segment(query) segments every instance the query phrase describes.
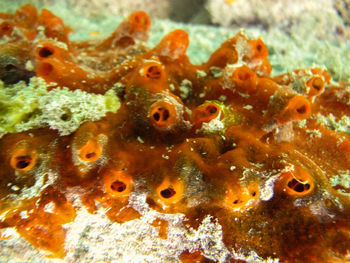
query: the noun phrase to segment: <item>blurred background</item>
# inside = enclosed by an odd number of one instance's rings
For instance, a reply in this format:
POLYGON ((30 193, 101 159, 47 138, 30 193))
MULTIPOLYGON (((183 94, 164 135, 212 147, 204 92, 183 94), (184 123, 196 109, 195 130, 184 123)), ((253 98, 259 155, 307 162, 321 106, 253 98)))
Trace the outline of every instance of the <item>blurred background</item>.
POLYGON ((335 79, 350 83, 350 29, 350 0, 55 0, 0 0, 0 11, 5 12, 14 12, 19 7, 27 3, 33 4, 39 8, 47 8, 55 14, 61 17, 65 23, 72 27, 73 31, 70 39, 77 40, 107 37, 128 14, 140 10, 146 11, 153 21, 148 45, 152 47, 167 33, 178 28, 184 29, 190 36, 190 45, 188 53, 192 62, 196 64, 204 62, 215 49, 226 39, 235 35, 238 31, 243 29, 249 37, 256 38, 261 37, 269 48, 270 60, 274 68, 273 75, 303 67, 322 66, 327 68, 335 79))
POLYGON ((322 23, 324 19, 334 18, 335 15, 347 25, 350 23, 350 0, 245 0, 127 0, 30 0, 1 0, 5 4, 1 9, 11 9, 14 7, 28 2, 36 5, 45 7, 61 5, 67 7, 72 12, 89 17, 100 18, 110 15, 123 15, 140 10, 146 11, 153 18, 168 19, 179 22, 195 24, 217 25, 224 26, 240 26, 259 25, 265 27, 275 26, 284 27, 289 27, 301 22, 307 17, 316 17, 322 23))

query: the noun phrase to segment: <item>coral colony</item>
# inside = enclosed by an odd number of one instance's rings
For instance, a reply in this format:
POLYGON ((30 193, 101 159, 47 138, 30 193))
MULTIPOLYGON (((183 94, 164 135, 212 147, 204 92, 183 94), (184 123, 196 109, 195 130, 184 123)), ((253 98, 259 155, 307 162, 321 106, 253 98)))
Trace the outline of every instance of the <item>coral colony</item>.
MULTIPOLYGON (((229 252, 225 256, 224 262, 240 262, 232 251, 238 251, 243 254, 252 251, 263 258, 278 259, 282 262, 343 262, 349 257, 350 239, 350 205, 348 195, 350 189, 340 184, 332 184, 331 179, 340 174, 348 174, 350 169, 350 136, 336 126, 350 115, 350 93, 345 84, 334 82, 327 70, 322 68, 300 69, 279 76, 270 76, 271 66, 268 60, 268 50, 261 39, 249 39, 241 32, 225 42, 201 65, 192 65, 185 53, 189 43, 187 33, 179 29, 169 33, 151 50, 145 46, 151 21, 143 11, 132 13, 107 39, 78 42, 69 41, 70 28, 64 25, 61 19, 44 8, 40 14, 32 5, 25 5, 14 14, 0 13, 0 75, 5 90, 40 82, 44 83, 48 95, 60 90, 94 96, 104 96, 108 93, 116 106, 97 120, 83 122, 73 131, 61 125, 41 125, 19 131, 4 132, 0 142, 0 229, 12 227, 35 248, 50 252, 52 257, 64 258, 66 254, 64 225, 75 220, 77 209, 73 201, 79 199, 82 205, 92 214, 102 209, 115 225, 142 218, 142 213, 129 203, 130 195, 146 194, 145 202, 150 209, 165 214, 183 213, 185 227, 196 229, 206 217, 222 226, 222 241, 229 252)), ((184 262, 209 262, 200 249, 196 251, 183 251, 179 258, 184 262)), ((63 113, 57 111, 57 122, 69 122, 79 117, 71 107, 63 113)), ((153 224, 160 226, 160 238, 167 238, 167 220, 159 220, 153 224)), ((29 121, 32 115, 22 119, 12 118, 12 123, 29 121)), ((1 111, 9 110, 9 106, 2 102, 1 111)), ((38 116, 42 112, 32 112, 38 116)))

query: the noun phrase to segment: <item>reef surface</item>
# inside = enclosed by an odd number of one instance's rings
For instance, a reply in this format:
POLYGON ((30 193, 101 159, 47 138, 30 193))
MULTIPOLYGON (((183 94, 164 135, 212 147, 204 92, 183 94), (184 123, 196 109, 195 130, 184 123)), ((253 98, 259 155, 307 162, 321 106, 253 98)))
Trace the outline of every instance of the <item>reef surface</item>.
POLYGON ((71 41, 68 36, 71 30, 62 20, 45 8, 39 13, 32 5, 25 5, 14 14, 0 13, 0 112, 1 116, 0 137, 0 210, 1 248, 8 257, 17 250, 10 238, 19 234, 26 241, 17 246, 27 248, 28 244, 52 257, 69 262, 110 262, 114 260, 142 262, 154 261, 163 262, 328 262, 349 260, 350 236, 350 186, 346 180, 350 174, 350 88, 344 83, 334 81, 326 68, 296 69, 289 73, 272 76, 267 47, 261 39, 249 39, 242 31, 226 41, 202 65, 193 65, 186 54, 189 42, 187 33, 181 29, 170 32, 152 50, 145 46, 151 22, 146 13, 139 11, 127 17, 109 37, 101 40, 71 41))

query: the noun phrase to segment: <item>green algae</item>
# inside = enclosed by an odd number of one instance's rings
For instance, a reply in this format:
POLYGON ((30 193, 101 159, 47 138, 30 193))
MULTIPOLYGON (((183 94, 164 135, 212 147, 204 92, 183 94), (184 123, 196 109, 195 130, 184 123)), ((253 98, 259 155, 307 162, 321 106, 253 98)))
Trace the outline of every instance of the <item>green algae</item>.
POLYGON ((0 137, 7 133, 17 132, 44 127, 48 126, 53 129, 58 130, 61 135, 66 135, 76 130, 84 121, 96 121, 105 116, 107 112, 111 112, 116 113, 120 106, 120 102, 113 89, 109 91, 104 95, 92 94, 79 90, 71 91, 66 88, 57 88, 47 92, 47 85, 43 79, 33 77, 28 85, 24 82, 20 82, 16 84, 5 86, 3 82, 0 82, 0 137))
POLYGON ((350 117, 346 115, 345 115, 338 119, 332 114, 330 114, 327 116, 323 116, 323 115, 319 113, 317 116, 317 121, 318 123, 327 127, 332 130, 336 131, 337 132, 343 132, 349 134, 350 134, 350 117))
MULTIPOLYGON (((350 174, 350 171, 344 171, 340 170, 342 171, 338 171, 338 174, 331 177, 329 181, 332 187, 339 187, 339 186, 343 188, 348 189, 350 188, 350 182, 349 178, 350 174)), ((350 193, 348 193, 344 190, 342 189, 338 189, 338 192, 342 194, 346 195, 350 197, 350 193)))

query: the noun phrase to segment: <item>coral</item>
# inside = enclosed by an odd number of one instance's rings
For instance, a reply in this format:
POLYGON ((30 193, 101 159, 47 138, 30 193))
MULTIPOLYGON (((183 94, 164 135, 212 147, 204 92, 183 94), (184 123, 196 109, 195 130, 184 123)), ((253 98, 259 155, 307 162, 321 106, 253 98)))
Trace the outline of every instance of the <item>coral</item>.
POLYGON ((201 65, 193 65, 186 54, 189 43, 188 33, 179 29, 170 32, 151 50, 145 46, 151 22, 146 13, 139 11, 126 18, 110 36, 104 39, 78 42, 69 40, 70 28, 59 18, 45 8, 39 13, 32 5, 25 5, 14 14, 0 13, 1 21, 4 25, 0 49, 1 94, 3 136, 0 141, 0 225, 2 241, 8 252, 9 229, 13 229, 34 247, 56 257, 73 262, 93 261, 114 260, 130 261, 130 257, 139 253, 146 256, 139 260, 198 262, 262 262, 317 262, 346 261, 350 252, 350 215, 349 184, 343 181, 350 171, 349 88, 343 83, 334 81, 326 69, 315 67, 272 76, 267 47, 261 39, 250 39, 242 32, 227 40, 201 65), (85 248, 86 239, 95 245, 94 249, 85 248), (159 252, 160 247, 166 248, 166 252, 159 252), (98 233, 89 232, 93 226, 98 233), (123 241, 130 245, 124 248, 123 241))

